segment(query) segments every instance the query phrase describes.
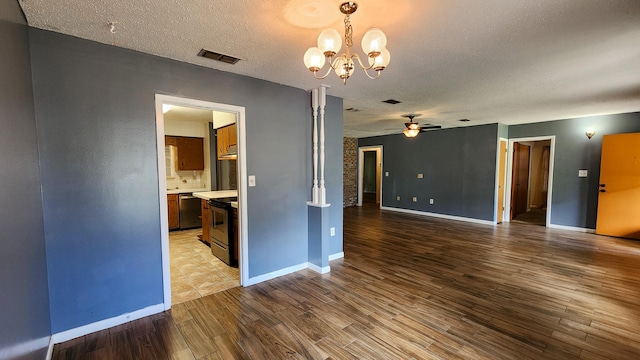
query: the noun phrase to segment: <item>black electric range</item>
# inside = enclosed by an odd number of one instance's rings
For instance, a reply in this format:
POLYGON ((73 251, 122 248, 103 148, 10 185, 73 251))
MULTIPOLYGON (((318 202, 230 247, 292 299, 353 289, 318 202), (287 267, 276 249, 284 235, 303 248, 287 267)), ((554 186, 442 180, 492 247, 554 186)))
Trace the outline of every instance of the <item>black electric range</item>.
POLYGON ((230 266, 234 266, 236 262, 233 255, 235 250, 233 220, 233 216, 231 202, 237 201, 237 197, 211 199, 208 201, 209 205, 209 234, 212 254, 230 266))

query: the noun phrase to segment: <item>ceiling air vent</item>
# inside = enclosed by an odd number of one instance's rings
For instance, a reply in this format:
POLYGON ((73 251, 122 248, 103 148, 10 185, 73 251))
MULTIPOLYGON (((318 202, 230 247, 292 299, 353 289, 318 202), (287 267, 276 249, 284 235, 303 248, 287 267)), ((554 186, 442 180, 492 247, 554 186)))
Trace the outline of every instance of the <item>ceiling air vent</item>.
POLYGON ((394 105, 397 104, 401 103, 402 102, 397 100, 391 99, 386 100, 382 101, 382 102, 394 105))
POLYGON ((468 122, 471 120, 467 119, 461 119, 458 121, 463 122, 468 122))
POLYGON ((235 64, 241 59, 230 56, 218 53, 203 49, 198 53, 198 57, 199 56, 223 62, 229 64, 235 64))

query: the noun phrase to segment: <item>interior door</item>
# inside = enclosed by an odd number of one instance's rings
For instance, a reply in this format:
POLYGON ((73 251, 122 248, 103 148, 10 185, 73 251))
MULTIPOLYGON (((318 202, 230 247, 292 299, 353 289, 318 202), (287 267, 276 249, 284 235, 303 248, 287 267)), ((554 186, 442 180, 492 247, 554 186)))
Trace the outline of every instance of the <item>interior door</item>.
POLYGON ((505 206, 504 202, 505 194, 505 180, 507 147, 507 143, 504 139, 500 141, 499 155, 498 196, 498 200, 497 207, 498 205, 497 218, 497 223, 501 223, 503 221, 504 215, 505 206))
POLYGON ((529 147, 516 142, 514 145, 513 164, 511 204, 511 219, 515 218, 518 215, 527 212, 528 193, 529 171, 530 151, 529 147))
POLYGON ((640 133, 627 134, 603 135, 597 217, 596 230, 597 234, 636 239, 640 239, 640 133))

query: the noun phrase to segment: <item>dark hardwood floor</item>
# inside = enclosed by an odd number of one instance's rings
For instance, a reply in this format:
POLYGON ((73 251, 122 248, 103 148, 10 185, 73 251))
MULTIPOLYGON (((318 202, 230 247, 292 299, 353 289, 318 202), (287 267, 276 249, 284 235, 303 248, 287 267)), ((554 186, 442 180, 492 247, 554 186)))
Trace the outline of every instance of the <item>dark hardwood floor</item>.
POLYGON ((54 359, 382 359, 640 359, 640 242, 524 224, 506 223, 496 227, 381 211, 373 207, 345 208, 344 233, 345 258, 331 262, 331 273, 322 275, 306 270, 246 288, 235 288, 174 306, 171 311, 135 321, 54 346, 54 359))

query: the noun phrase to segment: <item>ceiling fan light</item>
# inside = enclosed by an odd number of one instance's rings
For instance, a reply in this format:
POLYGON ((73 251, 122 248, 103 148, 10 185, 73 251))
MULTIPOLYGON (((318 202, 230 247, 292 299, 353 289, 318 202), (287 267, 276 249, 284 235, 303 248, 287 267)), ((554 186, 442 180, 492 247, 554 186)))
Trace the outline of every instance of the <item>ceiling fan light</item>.
POLYGON ((369 64, 374 70, 379 71, 384 70, 388 65, 390 61, 390 53, 386 48, 381 51, 379 55, 375 57, 370 57, 368 58, 369 64))
POLYGON ((407 123, 406 128, 410 130, 420 130, 420 126, 419 123, 415 122, 409 122, 411 123, 407 123))
POLYGON ((387 40, 386 36, 383 31, 377 28, 372 28, 366 32, 362 39, 361 45, 364 52, 370 57, 374 57, 381 53, 383 49, 385 49, 387 44, 387 40))
POLYGON ((323 67, 325 63, 325 57, 323 53, 319 48, 315 47, 311 47, 305 52, 303 60, 305 65, 310 71, 315 72, 319 71, 323 67))
POLYGON ((403 130, 403 133, 405 136, 410 138, 415 137, 419 134, 420 130, 418 129, 411 129, 407 128, 403 130))
POLYGON ((318 37, 318 47, 322 52, 325 56, 329 57, 333 56, 341 49, 342 45, 342 40, 341 36, 338 31, 332 28, 329 28, 322 31, 318 37))

